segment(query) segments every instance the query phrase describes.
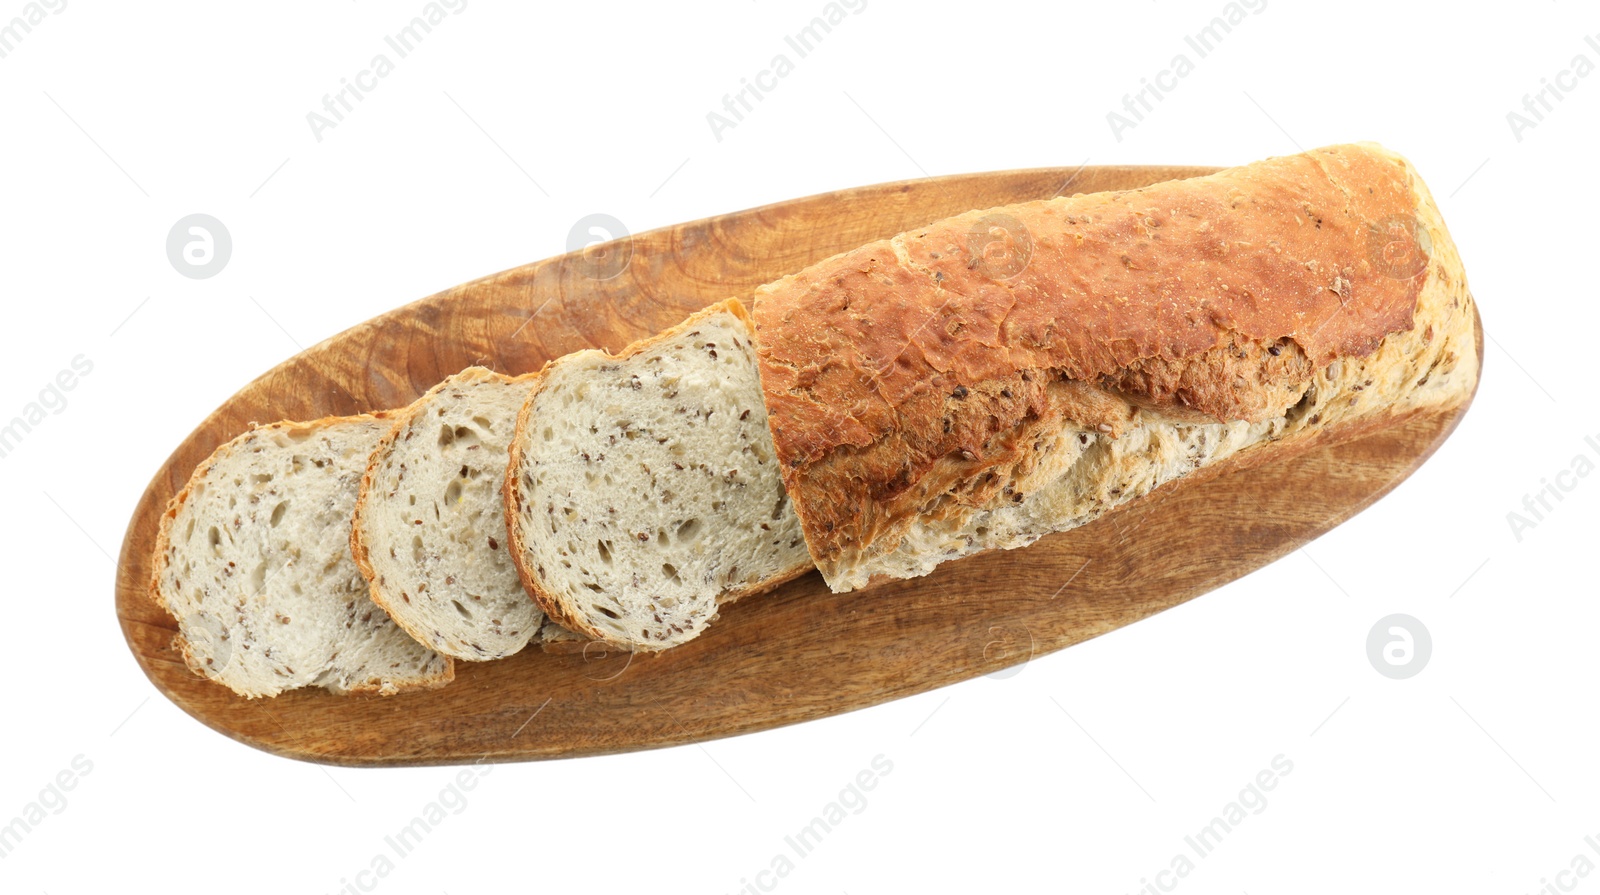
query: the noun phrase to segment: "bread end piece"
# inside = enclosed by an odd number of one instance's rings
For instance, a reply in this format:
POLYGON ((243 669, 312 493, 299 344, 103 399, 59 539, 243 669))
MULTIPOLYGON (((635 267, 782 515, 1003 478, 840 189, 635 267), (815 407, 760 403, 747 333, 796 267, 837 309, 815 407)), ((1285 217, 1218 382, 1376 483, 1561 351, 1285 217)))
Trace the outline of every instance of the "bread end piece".
POLYGON ((762 374, 782 468, 819 569, 835 592, 860 588, 876 577, 914 577, 948 560, 989 549, 1016 547, 1086 522, 1165 483, 1223 463, 1232 468, 1302 450, 1333 432, 1349 438, 1421 411, 1467 401, 1477 381, 1473 306, 1459 258, 1426 187, 1408 161, 1372 143, 1325 148, 1138 190, 1077 196, 967 213, 836 257, 757 291, 762 374))

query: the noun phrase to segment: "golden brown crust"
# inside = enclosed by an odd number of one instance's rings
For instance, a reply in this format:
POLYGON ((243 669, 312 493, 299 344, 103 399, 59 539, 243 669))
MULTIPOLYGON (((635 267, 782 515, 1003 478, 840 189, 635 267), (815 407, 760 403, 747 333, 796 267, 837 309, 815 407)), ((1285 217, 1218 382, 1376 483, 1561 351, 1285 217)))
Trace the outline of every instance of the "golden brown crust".
MULTIPOLYGON (((546 614, 560 626, 594 641, 610 644, 620 649, 651 651, 658 649, 646 645, 618 644, 601 629, 587 621, 585 614, 555 592, 545 587, 537 570, 529 567, 526 558, 526 544, 520 524, 522 501, 519 472, 522 465, 521 445, 530 424, 532 405, 544 387, 544 375, 559 359, 546 363, 519 413, 516 430, 512 439, 507 474, 503 488, 511 557, 525 589, 531 594, 546 614)), ((609 359, 625 360, 664 342, 670 341, 708 317, 729 312, 747 325, 753 325, 749 311, 736 299, 729 299, 697 312, 672 328, 628 345, 619 353, 604 352, 609 359)), ((718 601, 724 603, 767 590, 808 571, 803 567, 782 580, 761 582, 724 595, 718 601)))
POLYGON ((536 380, 539 372, 513 376, 501 374, 483 367, 470 367, 443 380, 402 410, 386 412, 381 417, 395 421, 380 440, 369 458, 353 513, 350 544, 353 559, 367 583, 372 601, 385 611, 394 622, 420 643, 430 644, 429 632, 417 628, 395 611, 393 598, 381 588, 378 574, 370 562, 370 552, 364 533, 366 509, 378 465, 393 445, 395 440, 414 419, 423 407, 440 392, 450 386, 473 380, 494 380, 510 385, 536 380))
MULTIPOLYGON (((198 464, 183 487, 168 502, 167 507, 160 519, 154 545, 149 591, 152 601, 171 616, 171 607, 163 595, 160 584, 166 568, 170 551, 170 534, 173 521, 195 487, 218 461, 227 456, 248 436, 273 430, 315 430, 341 424, 372 421, 388 421, 394 417, 391 411, 375 411, 370 413, 347 416, 326 416, 312 421, 280 421, 268 424, 251 423, 248 430, 216 448, 205 460, 198 464)), ((444 662, 443 672, 434 678, 416 681, 396 688, 394 692, 435 689, 454 681, 454 663, 451 657, 440 654, 444 662)), ((174 645, 189 667, 199 676, 207 677, 192 656, 188 644, 180 633, 174 637, 174 645)), ((360 685, 343 691, 342 695, 361 695, 382 692, 382 687, 375 685, 360 685)))
POLYGON ((894 550, 904 533, 926 513, 964 512, 985 505, 1041 458, 1043 439, 1065 420, 1119 436, 1133 404, 1175 419, 1260 421, 1281 415, 1308 391, 1318 370, 1339 358, 1363 358, 1389 334, 1411 330, 1419 295, 1438 264, 1384 254, 1396 228, 1418 220, 1420 191, 1406 161, 1373 145, 1331 147, 1132 191, 1084 195, 967 213, 829 259, 759 290, 755 308, 762 379, 778 456, 813 557, 827 575, 838 565, 894 550))

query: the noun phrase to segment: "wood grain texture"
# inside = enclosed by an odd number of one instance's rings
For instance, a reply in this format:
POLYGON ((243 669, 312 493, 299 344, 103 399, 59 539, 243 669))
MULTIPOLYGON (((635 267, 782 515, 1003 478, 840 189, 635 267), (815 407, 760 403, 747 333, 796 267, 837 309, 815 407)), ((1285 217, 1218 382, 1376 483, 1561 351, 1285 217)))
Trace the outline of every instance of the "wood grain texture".
POLYGON ((652 231, 601 250, 630 253, 625 270, 611 279, 593 279, 594 256, 564 255, 487 277, 394 310, 312 347, 253 381, 204 420, 157 472, 130 519, 119 562, 115 605, 128 644, 147 676, 164 695, 204 724, 239 741, 283 756, 342 765, 416 765, 571 757, 690 743, 805 721, 880 703, 996 671, 1115 629, 1197 596, 1290 552, 1358 512, 1403 480, 1449 435, 1467 407, 1412 418, 1374 433, 1332 432, 1296 458, 1248 469, 1228 463, 1160 490, 1075 531, 1051 536, 1024 550, 986 554, 941 566, 931 576, 833 595, 814 572, 776 591, 723 608, 721 618, 700 639, 656 655, 528 650, 496 663, 457 663, 457 681, 440 690, 389 697, 337 697, 315 689, 252 702, 190 672, 172 646, 177 624, 148 598, 151 553, 160 513, 197 463, 254 423, 402 407, 445 377, 475 363, 515 375, 580 347, 620 348, 724 297, 748 297, 755 287, 841 251, 964 211, 1076 192, 1124 189, 1212 172, 1212 168, 1123 166, 1025 170, 926 179, 839 191, 652 231))

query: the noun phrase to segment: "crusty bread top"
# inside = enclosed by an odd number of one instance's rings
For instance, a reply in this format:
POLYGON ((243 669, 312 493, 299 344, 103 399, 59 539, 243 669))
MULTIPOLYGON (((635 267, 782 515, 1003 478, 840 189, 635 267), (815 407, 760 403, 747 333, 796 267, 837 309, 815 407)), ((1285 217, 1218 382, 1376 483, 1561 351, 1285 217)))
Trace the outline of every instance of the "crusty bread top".
POLYGON ((1061 413, 1061 381, 1070 381, 1073 420, 1115 434, 1126 424, 1128 400, 1175 418, 1259 421, 1281 414, 1305 393, 1317 371, 1337 358, 1365 356, 1389 333, 1410 330, 1419 292, 1432 270, 1424 234, 1407 257, 1404 239, 1416 232, 1420 182, 1405 160, 1372 144, 1331 147, 1132 191, 1075 196, 971 212, 839 255, 758 290, 755 308, 762 378, 776 450, 814 559, 822 569, 904 524, 930 495, 983 488, 1004 453, 1017 451, 1007 436, 1044 413, 1061 413))

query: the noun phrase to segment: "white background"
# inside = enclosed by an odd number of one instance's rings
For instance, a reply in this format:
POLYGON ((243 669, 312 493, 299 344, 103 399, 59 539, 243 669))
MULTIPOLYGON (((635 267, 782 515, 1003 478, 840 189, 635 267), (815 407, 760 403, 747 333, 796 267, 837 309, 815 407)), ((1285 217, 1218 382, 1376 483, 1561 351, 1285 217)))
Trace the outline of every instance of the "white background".
MULTIPOLYGON (((493 767, 467 802, 376 886, 382 892, 606 890, 731 893, 758 882, 784 892, 975 891, 1040 883, 1061 890, 1134 893, 1279 754, 1294 768, 1177 891, 1535 892, 1548 881, 1600 893, 1600 877, 1558 876, 1600 831, 1600 772, 1595 768, 1598 474, 1586 478, 1519 541, 1506 516, 1600 438, 1596 398, 1595 145, 1600 76, 1588 75, 1537 125, 1514 134, 1506 115, 1582 54, 1599 64, 1600 14, 1573 2, 1415 8, 1395 2, 1267 3, 1202 60, 1183 42, 1225 9, 1220 0, 1038 5, 867 0, 719 142, 706 116, 773 59, 824 3, 720 0, 697 4, 470 4, 446 20, 320 142, 305 119, 423 6, 422 1, 253 4, 69 2, 0 59, 0 291, 4 298, 0 418, 10 419, 79 354, 94 364, 68 400, 0 463, 9 681, 0 746, 0 824, 12 818, 80 754, 93 770, 0 864, 4 892, 97 892, 138 875, 189 890, 336 893, 451 779, 456 769, 333 770, 272 757, 214 734, 157 695, 131 658, 113 616, 113 554, 147 478, 200 418, 256 375, 304 347, 394 306, 481 275, 562 252, 574 221, 604 211, 640 230, 835 188, 945 173, 1089 163, 1240 163, 1330 143, 1374 138, 1409 156, 1431 184, 1461 251, 1491 339, 1477 403, 1450 442, 1399 491, 1300 553, 1166 614, 1023 667, 866 711, 759 735, 620 757, 493 767), (893 764, 869 798, 783 879, 756 874, 878 754, 893 764), (164 254, 168 228, 193 211, 221 218, 235 241, 230 265, 211 280, 180 278, 164 254), (1379 676, 1365 654, 1369 628, 1396 611, 1421 619, 1434 639, 1429 665, 1408 681, 1379 676), (1106 115, 1183 51, 1196 66, 1153 112, 1117 140, 1106 115)), ((26 7, 0 0, 0 22, 26 7)))

